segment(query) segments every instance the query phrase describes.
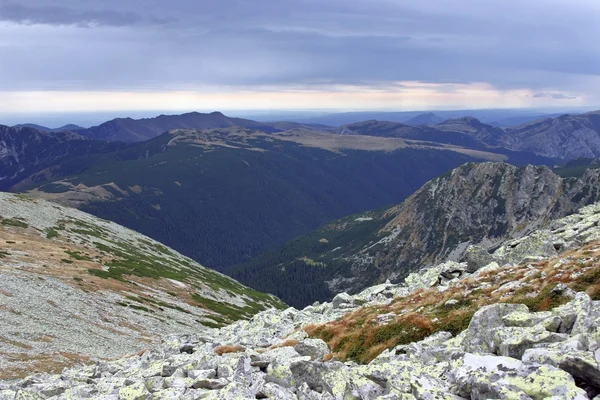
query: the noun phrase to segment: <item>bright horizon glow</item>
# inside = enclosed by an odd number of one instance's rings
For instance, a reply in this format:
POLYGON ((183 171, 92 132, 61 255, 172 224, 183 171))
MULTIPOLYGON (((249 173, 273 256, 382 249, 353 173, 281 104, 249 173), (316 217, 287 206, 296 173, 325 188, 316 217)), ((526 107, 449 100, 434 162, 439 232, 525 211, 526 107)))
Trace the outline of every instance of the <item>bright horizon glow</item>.
POLYGON ((479 82, 463 84, 444 84, 409 81, 395 82, 391 88, 348 86, 337 85, 324 89, 288 89, 234 90, 208 88, 203 91, 146 91, 142 92, 128 91, 16 91, 0 92, 0 110, 4 113, 35 114, 46 113, 73 113, 92 112, 169 110, 176 111, 187 109, 192 110, 312 110, 394 110, 398 111, 421 110, 508 108, 576 107, 589 105, 589 99, 574 96, 567 98, 553 97, 552 91, 545 92, 541 97, 529 89, 511 90, 500 90, 487 83, 479 82))

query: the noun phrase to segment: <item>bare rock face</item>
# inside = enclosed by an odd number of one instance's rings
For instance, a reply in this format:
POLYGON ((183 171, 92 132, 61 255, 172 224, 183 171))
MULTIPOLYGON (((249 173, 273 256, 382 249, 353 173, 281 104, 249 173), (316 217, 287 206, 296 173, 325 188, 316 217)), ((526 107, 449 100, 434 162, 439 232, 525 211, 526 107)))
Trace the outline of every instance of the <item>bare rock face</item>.
POLYGON ((502 163, 465 164, 454 170, 448 175, 432 180, 400 205, 388 211, 396 216, 380 231, 382 238, 371 248, 378 250, 374 257, 381 270, 381 280, 402 278, 406 272, 428 264, 434 264, 447 260, 459 260, 464 257, 470 245, 479 244, 477 255, 469 251, 473 264, 478 257, 478 264, 485 265, 485 251, 510 238, 518 238, 540 227, 547 225, 550 220, 570 214, 582 206, 594 202, 599 198, 600 178, 597 171, 590 171, 577 181, 565 180, 543 166, 528 166, 521 168, 502 163))

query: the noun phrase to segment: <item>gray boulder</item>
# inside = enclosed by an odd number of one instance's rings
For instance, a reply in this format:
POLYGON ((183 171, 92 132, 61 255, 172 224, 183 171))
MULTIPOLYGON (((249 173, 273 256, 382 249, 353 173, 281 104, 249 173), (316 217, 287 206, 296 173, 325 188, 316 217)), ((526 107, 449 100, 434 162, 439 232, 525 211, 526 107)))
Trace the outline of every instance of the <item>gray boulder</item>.
POLYGON ((311 357, 311 360, 320 360, 327 355, 330 351, 328 345, 323 340, 319 339, 304 339, 294 347, 295 351, 302 356, 307 356, 311 357))

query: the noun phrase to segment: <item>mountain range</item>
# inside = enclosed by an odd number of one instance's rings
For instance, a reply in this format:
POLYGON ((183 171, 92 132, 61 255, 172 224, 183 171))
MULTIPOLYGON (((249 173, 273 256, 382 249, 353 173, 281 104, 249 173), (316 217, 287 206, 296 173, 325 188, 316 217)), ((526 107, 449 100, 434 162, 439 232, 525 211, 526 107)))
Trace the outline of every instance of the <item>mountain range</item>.
POLYGON ((304 126, 298 123, 286 122, 261 122, 245 119, 228 117, 219 112, 206 113, 192 112, 179 115, 162 115, 152 118, 137 119, 127 118, 118 118, 90 128, 77 130, 76 132, 88 138, 109 141, 138 142, 154 138, 171 129, 203 129, 226 128, 235 126, 260 130, 266 132, 278 132, 289 129, 304 126))
POLYGON ((395 140, 353 137, 343 142, 337 140, 338 135, 318 133, 304 130, 282 134, 272 134, 235 127, 209 130, 175 130, 148 141, 131 145, 118 151, 71 158, 44 170, 13 186, 12 190, 74 206, 103 218, 115 221, 163 242, 202 263, 221 270, 226 267, 249 259, 255 255, 342 216, 401 201, 428 180, 463 163, 480 159, 504 159, 500 155, 451 146, 433 146, 415 141, 410 144, 401 139, 395 140))
POLYGON ((500 152, 506 154, 506 151, 527 152, 551 159, 569 160, 579 158, 590 158, 597 157, 600 153, 600 111, 576 115, 562 115, 556 118, 550 118, 514 127, 500 128, 485 124, 472 117, 463 117, 447 120, 437 125, 411 126, 401 123, 372 120, 343 126, 336 131, 342 134, 370 135, 375 136, 407 138, 432 141, 438 143, 447 143, 474 148, 500 152))
POLYGON ((411 126, 394 122, 368 121, 332 129, 285 122, 265 123, 228 117, 216 112, 209 114, 193 113, 139 120, 117 119, 88 130, 73 132, 43 132, 30 128, 0 128, 1 189, 21 192, 71 205, 137 230, 169 245, 200 262, 221 270, 246 261, 287 241, 342 217, 366 210, 399 203, 430 179, 468 161, 506 161, 515 165, 534 164, 554 165, 570 158, 595 155, 600 150, 596 145, 598 113, 564 116, 515 128, 503 129, 485 124, 472 117, 450 119, 436 125, 411 126), (138 140, 151 136, 150 140, 127 143, 103 139, 138 140), (199 126, 193 129, 180 127, 199 126))

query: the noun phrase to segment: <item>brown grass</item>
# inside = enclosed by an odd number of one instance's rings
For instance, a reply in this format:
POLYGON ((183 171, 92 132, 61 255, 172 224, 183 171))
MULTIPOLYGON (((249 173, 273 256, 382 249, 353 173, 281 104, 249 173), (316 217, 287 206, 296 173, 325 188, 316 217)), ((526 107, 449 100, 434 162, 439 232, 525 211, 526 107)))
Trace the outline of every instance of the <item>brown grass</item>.
POLYGON ((233 353, 237 353, 245 351, 245 347, 238 345, 223 345, 216 348, 215 349, 215 353, 220 356, 224 354, 233 353))
POLYGON ((269 349, 273 349, 285 347, 294 347, 299 344, 299 341, 294 339, 289 339, 287 340, 286 340, 280 344, 271 346, 269 349))
POLYGON ((594 300, 600 300, 600 239, 577 249, 571 249, 551 259, 485 272, 474 278, 465 278, 442 293, 435 289, 419 289, 408 296, 395 298, 390 305, 362 308, 349 313, 338 320, 325 324, 308 324, 304 329, 309 336, 323 339, 332 350, 331 356, 341 360, 351 359, 360 362, 367 363, 385 350, 398 345, 420 340, 438 331, 448 331, 455 335, 466 329, 474 313, 482 306, 497 303, 519 303, 527 305, 531 311, 546 311, 568 302, 569 298, 553 291, 557 284, 565 284, 577 291, 586 291, 594 300), (384 325, 377 325, 376 316, 391 312, 398 314, 397 318, 384 325), (496 290, 503 285, 515 281, 521 282, 522 287, 496 290), (444 306, 449 299, 457 300, 457 305, 444 306), (490 284, 490 288, 480 289, 482 284, 490 284))

